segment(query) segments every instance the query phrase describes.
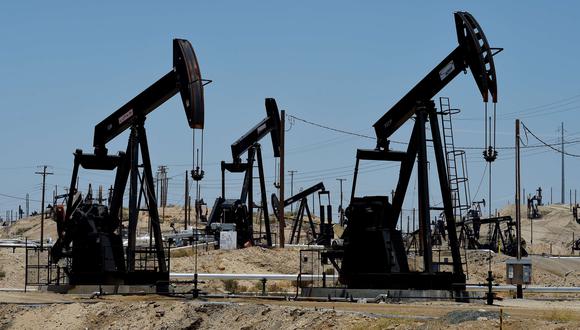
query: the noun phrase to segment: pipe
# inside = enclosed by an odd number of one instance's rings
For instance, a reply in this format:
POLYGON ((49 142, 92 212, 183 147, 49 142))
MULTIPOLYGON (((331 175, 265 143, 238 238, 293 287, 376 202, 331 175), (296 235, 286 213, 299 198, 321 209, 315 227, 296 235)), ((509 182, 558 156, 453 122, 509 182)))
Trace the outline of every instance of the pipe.
MULTIPOLYGON (((557 287, 535 286, 528 286, 523 288, 523 290, 528 292, 543 293, 580 293, 580 287, 557 287)), ((518 288, 514 285, 498 285, 493 287, 493 291, 504 291, 502 292, 510 291, 514 291, 518 288)), ((470 291, 482 292, 488 290, 487 286, 481 285, 467 285, 465 290, 470 291)))
MULTIPOLYGON (((240 280, 260 280, 264 279, 269 280, 298 280, 299 274, 244 274, 222 273, 198 273, 198 279, 213 280, 225 280, 229 279, 240 280)), ((170 273, 170 279, 190 279, 194 277, 194 273, 170 273)), ((301 280, 309 280, 322 279, 322 275, 303 274, 299 276, 301 280)), ((337 280, 339 276, 335 275, 326 275, 326 280, 337 280)))
MULTIPOLYGON (((297 274, 244 274, 222 273, 198 273, 198 279, 215 280, 225 280, 229 279, 240 280, 260 280, 264 279, 271 280, 297 280, 299 275, 297 274)), ((580 287, 557 287, 535 286, 527 286, 523 288, 526 292, 545 293, 580 293, 580 287)), ((466 285, 466 291, 485 292, 489 289, 484 285, 466 285)), ((170 278, 175 279, 189 279, 194 277, 194 274, 190 273, 170 273, 170 278)), ((517 289, 515 285, 497 285, 493 287, 493 291, 514 291, 517 289)), ((322 275, 302 274, 300 276, 301 280, 309 280, 322 279, 322 275)), ((338 275, 326 275, 326 279, 333 280, 338 280, 338 275)))
MULTIPOLYGON (((40 248, 40 244, 34 244, 28 243, 28 245, 23 243, 0 243, 0 248, 27 248, 25 247, 34 248, 40 248)), ((52 244, 46 244, 45 242, 44 246, 45 248, 49 248, 52 247, 52 244)))
MULTIPOLYGON (((301 248, 318 249, 322 249, 327 248, 323 245, 319 245, 311 244, 313 245, 303 244, 285 244, 284 247, 297 248, 301 248)), ((271 246, 275 247, 279 247, 278 244, 274 244, 271 246)))

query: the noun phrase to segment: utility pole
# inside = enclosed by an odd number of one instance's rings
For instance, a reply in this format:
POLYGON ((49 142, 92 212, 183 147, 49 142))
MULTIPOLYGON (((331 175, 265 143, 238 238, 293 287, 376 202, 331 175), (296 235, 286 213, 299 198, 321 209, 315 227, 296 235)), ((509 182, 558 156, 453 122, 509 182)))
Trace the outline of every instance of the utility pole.
POLYGON ((107 204, 110 206, 113 194, 114 189, 112 185, 111 185, 109 189, 107 190, 109 191, 107 200, 107 204))
POLYGON ((166 166, 160 165, 162 166, 158 166, 158 182, 160 182, 160 189, 161 195, 157 197, 160 202, 160 206, 162 207, 162 212, 161 221, 162 223, 165 219, 165 209, 167 202, 168 181, 167 174, 167 166, 166 166))
POLYGON ((416 229, 415 220, 416 222, 415 217, 415 210, 417 209, 413 208, 412 218, 413 228, 413 233, 414 233, 416 229))
MULTIPOLYGON (((289 170, 288 172, 290 173, 291 179, 291 192, 290 196, 293 196, 294 195, 293 190, 293 183, 294 173, 298 172, 295 170, 289 170)), ((293 203, 291 206, 291 211, 293 214, 293 203)))
POLYGON ((551 186, 550 189, 550 204, 553 204, 553 190, 551 186))
POLYGON ((339 207, 340 217, 340 225, 343 226, 344 224, 344 218, 343 199, 343 182, 347 180, 344 178, 337 178, 336 181, 337 179, 340 183, 340 203, 339 207))
POLYGON ((29 195, 27 192, 26 197, 26 217, 29 217, 29 195))
POLYGON ((45 197, 45 193, 46 177, 47 175, 51 175, 55 174, 51 172, 47 172, 47 165, 43 165, 43 171, 41 172, 35 172, 35 174, 42 175, 42 188, 41 209, 41 224, 40 243, 40 247, 41 251, 43 250, 44 232, 44 219, 45 197))
MULTIPOLYGON (((517 251, 517 260, 521 260, 521 216, 520 193, 520 123, 519 119, 516 119, 515 126, 515 180, 516 190, 515 194, 516 220, 516 229, 517 251)), ((517 290, 516 297, 519 299, 523 298, 523 290, 521 284, 517 284, 517 290)))
POLYGON ((316 206, 315 201, 315 194, 312 194, 312 211, 311 211, 313 216, 317 215, 315 213, 316 209, 315 204, 316 206))
POLYGON ((564 126, 562 121, 561 126, 561 203, 564 204, 565 202, 565 180, 564 155, 564 126))
POLYGON ((103 204, 103 199, 104 201, 103 194, 103 186, 101 185, 99 185, 98 192, 98 202, 99 204, 103 204))
POLYGON ((280 154, 279 177, 280 200, 279 215, 279 244, 280 248, 284 248, 285 244, 285 237, 284 232, 285 226, 284 211, 284 199, 285 201, 284 192, 284 177, 285 147, 285 110, 281 110, 280 127, 280 154))
POLYGON ((190 208, 189 201, 189 188, 188 175, 188 171, 185 171, 185 180, 184 209, 184 230, 187 230, 189 219, 188 217, 189 213, 189 206, 190 208))

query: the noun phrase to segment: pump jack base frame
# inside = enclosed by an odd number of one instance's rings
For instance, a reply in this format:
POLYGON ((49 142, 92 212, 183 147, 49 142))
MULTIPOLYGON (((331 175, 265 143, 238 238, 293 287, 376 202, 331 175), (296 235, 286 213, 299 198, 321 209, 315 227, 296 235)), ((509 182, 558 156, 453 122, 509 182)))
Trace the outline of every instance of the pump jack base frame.
POLYGON ((467 303, 472 301, 472 299, 481 299, 476 292, 468 292, 464 290, 458 290, 454 291, 446 290, 430 290, 408 289, 354 289, 338 287, 305 287, 301 289, 301 297, 318 297, 339 300, 374 299, 384 302, 411 302, 415 301, 436 300, 445 301, 454 300, 458 302, 463 302, 467 303))
POLYGON ((170 293, 168 282, 164 284, 152 285, 148 284, 136 285, 128 285, 124 284, 116 285, 71 285, 67 284, 55 285, 49 285, 40 287, 40 291, 47 292, 51 292, 63 294, 138 294, 147 294, 166 293, 170 293))

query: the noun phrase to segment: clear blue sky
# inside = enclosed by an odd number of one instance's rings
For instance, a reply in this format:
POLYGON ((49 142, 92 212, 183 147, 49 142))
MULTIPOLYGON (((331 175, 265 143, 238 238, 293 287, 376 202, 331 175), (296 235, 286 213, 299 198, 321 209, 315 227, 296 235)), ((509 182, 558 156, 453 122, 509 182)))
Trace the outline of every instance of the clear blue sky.
MULTIPOLYGON (((518 117, 539 136, 551 143, 557 141, 557 129, 563 120, 568 141, 580 139, 580 129, 576 128, 580 98, 577 31, 580 9, 575 1, 547 1, 507 2, 407 1, 398 3, 383 1, 296 1, 289 5, 271 1, 155 2, 3 2, 0 6, 0 110, 1 136, 0 193, 21 198, 28 192, 33 200, 40 199, 40 177, 34 174, 37 165, 48 164, 55 174, 47 178, 50 188, 68 186, 73 159, 72 152, 77 148, 92 151, 93 126, 171 69, 171 38, 188 38, 196 50, 203 76, 215 82, 206 88, 205 171, 202 195, 211 204, 219 192, 219 160, 230 160, 229 145, 264 116, 264 97, 273 97, 289 114, 345 130, 372 135, 372 124, 457 45, 452 12, 466 9, 477 18, 492 45, 506 50, 495 58, 499 87, 498 120, 498 146, 514 146, 514 119, 518 117)), ((333 194, 334 206, 338 206, 338 183, 335 178, 346 177, 346 196, 350 191, 356 148, 372 148, 375 141, 334 133, 295 121, 287 133, 287 170, 296 170, 295 190, 323 180, 333 194)), ((182 203, 184 171, 191 168, 191 134, 177 96, 148 117, 147 126, 154 166, 165 164, 169 167, 170 182, 169 202, 182 203)), ((457 146, 483 147, 483 103, 470 74, 458 77, 439 96, 450 96, 452 105, 463 110, 455 122, 457 146)), ((542 185, 548 200, 550 187, 554 187, 554 201, 560 200, 560 155, 544 147, 523 150, 523 185, 528 192, 542 185)), ((513 150, 501 150, 494 168, 493 208, 513 200, 513 150)), ((359 188, 360 194, 388 194, 394 187, 398 171, 385 165, 365 164, 359 188)), ((480 150, 468 150, 471 193, 478 199, 487 198, 487 177, 476 194, 485 167, 480 150)), ((112 183, 112 174, 81 172, 81 188, 89 182, 107 187, 112 183)), ((567 157, 567 189, 578 188, 577 158, 567 157)), ((263 141, 269 191, 272 187, 274 165, 269 140, 263 141)), ((24 201, 0 195, 0 217, 24 201)), ((109 151, 125 150, 126 134, 109 143, 109 151)), ((242 178, 230 176, 229 196, 237 196, 242 178)), ((405 206, 409 208, 415 203, 413 178, 405 206)), ((580 154, 578 143, 566 145, 567 152, 580 154)), ((408 140, 408 126, 393 139, 408 140)), ((32 209, 39 209, 39 202, 32 202, 32 209)), ((437 187, 433 172, 431 188, 437 187)), ((539 143, 530 137, 529 144, 539 143)), ((433 203, 440 201, 434 193, 433 203)))

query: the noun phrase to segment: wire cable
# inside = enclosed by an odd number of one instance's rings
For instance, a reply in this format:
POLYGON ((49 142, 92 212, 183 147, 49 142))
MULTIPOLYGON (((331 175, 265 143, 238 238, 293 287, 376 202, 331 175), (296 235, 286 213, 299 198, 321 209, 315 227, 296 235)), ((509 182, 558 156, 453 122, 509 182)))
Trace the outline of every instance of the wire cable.
POLYGON ((580 155, 575 154, 571 154, 562 150, 556 148, 549 144, 545 142, 533 133, 526 125, 522 123, 522 126, 524 129, 526 131, 536 139, 544 145, 555 151, 559 153, 563 153, 565 155, 573 157, 580 158, 580 155))

